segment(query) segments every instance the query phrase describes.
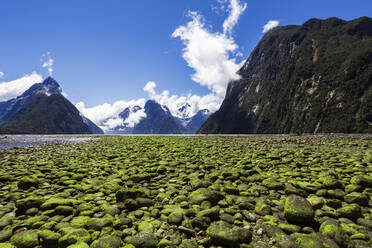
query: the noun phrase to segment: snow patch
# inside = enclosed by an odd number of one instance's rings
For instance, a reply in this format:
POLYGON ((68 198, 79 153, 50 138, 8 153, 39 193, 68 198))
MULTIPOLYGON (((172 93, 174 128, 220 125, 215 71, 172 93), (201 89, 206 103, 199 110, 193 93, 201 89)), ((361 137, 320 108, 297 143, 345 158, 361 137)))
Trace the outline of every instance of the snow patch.
POLYGON ((255 92, 258 93, 260 89, 260 82, 256 87, 255 92))
POLYGON ((253 106, 252 111, 254 114, 258 114, 257 113, 260 107, 259 104, 257 104, 253 106))

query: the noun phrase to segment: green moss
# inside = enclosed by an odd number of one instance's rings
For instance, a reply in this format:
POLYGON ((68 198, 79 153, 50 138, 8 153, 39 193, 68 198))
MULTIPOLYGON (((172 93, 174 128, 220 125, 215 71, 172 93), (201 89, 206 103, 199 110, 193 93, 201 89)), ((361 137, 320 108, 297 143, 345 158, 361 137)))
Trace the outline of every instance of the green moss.
POLYGON ((91 236, 90 236, 89 232, 84 229, 77 229, 69 228, 63 231, 66 233, 58 240, 58 243, 60 247, 67 247, 70 245, 77 243, 81 241, 87 243, 91 240, 91 236))
POLYGON ((121 246, 121 242, 122 243, 120 238, 115 236, 105 236, 101 238, 100 238, 92 243, 91 247, 94 248, 118 248, 121 246))
POLYGON ((87 224, 91 219, 89 216, 76 216, 78 217, 74 217, 71 221, 71 223, 70 221, 71 226, 79 228, 80 227, 85 227, 87 224))
POLYGON ((227 247, 236 247, 236 244, 237 246, 239 240, 239 236, 237 231, 233 229, 226 223, 222 221, 212 223, 207 230, 207 234, 212 240, 216 245, 219 245, 227 247))
POLYGON ((349 204, 344 206, 343 207, 336 210, 336 213, 338 216, 352 219, 356 219, 360 217, 361 215, 361 209, 359 205, 354 203, 353 204, 349 204))
POLYGON ((311 205, 306 199, 296 195, 289 195, 285 201, 284 212, 285 217, 289 222, 294 223, 302 224, 311 223, 313 220, 314 212, 312 207, 311 205))
MULTIPOLYGON (((315 197, 309 189, 301 189, 295 182, 306 182, 306 186, 315 184, 319 176, 325 173, 334 175, 343 185, 347 185, 353 176, 364 176, 368 167, 364 161, 364 167, 353 166, 356 162, 361 164, 371 142, 367 137, 307 136, 186 137, 126 137, 104 136, 102 140, 74 145, 58 145, 1 151, 0 162, 0 173, 11 173, 14 181, 0 184, 0 226, 4 227, 0 234, 0 242, 8 242, 15 231, 38 229, 38 246, 63 247, 78 244, 85 247, 106 236, 117 236, 124 245, 131 243, 134 237, 137 243, 148 241, 155 246, 159 237, 161 246, 181 247, 183 240, 197 242, 200 247, 217 247, 220 243, 219 239, 208 236, 206 230, 218 220, 225 222, 217 233, 216 237, 233 235, 236 246, 249 247, 251 228, 255 228, 255 238, 269 238, 267 242, 272 241, 272 246, 291 247, 301 247, 293 244, 297 232, 316 233, 302 237, 305 241, 312 238, 315 246, 320 242, 323 246, 335 238, 324 238, 317 229, 318 223, 323 223, 327 217, 343 221, 339 225, 346 236, 364 233, 370 228, 371 207, 367 205, 361 206, 359 214, 354 216, 351 221, 341 217, 342 208, 351 206, 338 199, 331 199, 326 188, 322 197, 315 197), (285 204, 288 194, 295 193, 307 198, 309 203, 316 211, 316 222, 287 224, 285 213, 285 204), (39 175, 40 185, 34 191, 17 189, 17 179, 26 172, 30 175, 39 175), (139 189, 147 197, 137 197, 135 193, 131 197, 117 203, 116 187, 110 190, 109 181, 123 189, 139 189), (288 183, 284 189, 273 191, 267 183, 265 187, 261 182, 272 177, 274 181, 288 183), (190 180, 196 176, 199 180, 207 180, 212 184, 207 188, 192 189, 190 180), (132 175, 141 173, 152 175, 150 180, 136 183, 129 179, 132 175), (162 161, 167 161, 167 172, 162 174, 155 173, 160 157, 162 161), (253 215, 255 208, 260 212, 270 208, 271 215, 253 215), (61 183, 72 178, 82 180, 76 185, 61 183), (135 202, 135 210, 127 208, 127 201, 135 202), (60 245, 52 244, 59 234, 60 245), (239 193, 231 189, 226 190, 225 186, 238 188, 239 193), (86 230, 76 234, 70 233, 81 229, 86 230), (262 235, 256 233, 261 227, 262 235), (50 237, 50 244, 45 241, 50 237), (179 219, 171 221, 174 216, 179 219), (86 233, 90 235, 89 242, 86 233)), ((364 237, 356 235, 353 240, 345 238, 343 245, 349 241, 361 246, 364 237)), ((372 190, 355 183, 358 187, 358 192, 368 197, 372 190)))
POLYGON ((89 248, 89 245, 87 243, 80 241, 79 241, 76 243, 68 246, 67 248, 89 248))
POLYGON ((130 189, 123 189, 116 192, 116 198, 117 202, 121 202, 127 199, 135 199, 139 197, 147 197, 147 193, 146 191, 142 189, 137 189, 134 188, 130 189))
POLYGON ((22 177, 18 182, 18 187, 21 189, 26 190, 32 187, 33 187, 37 188, 39 185, 39 179, 35 176, 24 176, 26 177, 22 177))
POLYGON ((272 211, 271 207, 267 204, 266 200, 262 199, 259 199, 256 204, 255 207, 255 212, 260 215, 264 216, 265 215, 269 215, 273 212, 272 211))
POLYGON ((39 239, 38 232, 35 230, 25 230, 27 231, 20 232, 15 234, 11 237, 10 242, 18 248, 30 248, 38 245, 39 243, 39 239))
POLYGON ((110 218, 91 218, 91 219, 87 221, 86 226, 88 229, 92 229, 98 231, 102 229, 103 227, 110 226, 113 224, 113 220, 110 218))
POLYGON ((38 232, 40 238, 42 242, 42 243, 47 244, 57 244, 59 239, 61 236, 61 234, 48 230, 42 230, 38 232))
POLYGON ((0 243, 0 248, 17 248, 15 246, 10 243, 0 243))
POLYGON ((78 203, 78 201, 74 199, 70 199, 58 198, 54 197, 47 200, 42 204, 40 208, 43 210, 47 210, 54 209, 59 206, 63 206, 63 205, 67 206, 71 206, 78 203))

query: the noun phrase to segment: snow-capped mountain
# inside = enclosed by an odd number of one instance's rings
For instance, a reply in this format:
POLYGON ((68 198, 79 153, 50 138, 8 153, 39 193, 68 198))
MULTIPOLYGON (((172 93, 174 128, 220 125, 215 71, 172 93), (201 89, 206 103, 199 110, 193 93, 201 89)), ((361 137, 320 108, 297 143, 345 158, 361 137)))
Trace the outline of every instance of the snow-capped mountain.
POLYGON ((174 113, 174 117, 180 118, 181 119, 185 119, 190 118, 192 117, 191 106, 189 103, 186 103, 184 104, 179 107, 178 108, 176 113, 174 113))
POLYGON ((191 105, 187 103, 179 107, 176 112, 172 114, 170 110, 166 105, 162 105, 152 100, 148 100, 143 107, 137 105, 125 108, 119 115, 118 117, 122 119, 122 125, 118 126, 109 133, 120 134, 161 134, 172 133, 176 134, 181 133, 195 133, 210 115, 209 110, 205 109, 199 111, 193 116, 191 110, 191 105))
POLYGON ((182 118, 174 117, 178 125, 181 132, 183 133, 187 133, 191 134, 192 133, 196 133, 198 130, 202 125, 208 118, 212 113, 208 110, 206 109, 202 109, 204 110, 199 110, 196 115, 193 116, 188 118, 182 118))
POLYGON ((81 114, 72 103, 63 96, 63 92, 59 84, 53 78, 49 77, 42 82, 33 85, 21 95, 17 97, 4 102, 0 102, 0 133, 41 134, 79 134, 102 133, 104 132, 92 122, 81 114))
POLYGON ((52 78, 48 76, 42 83, 38 83, 33 85, 21 95, 17 97, 4 102, 0 102, 0 125, 8 121, 14 114, 18 112, 23 105, 33 96, 37 94, 43 94, 49 96, 53 94, 62 94, 62 90, 57 82, 52 78))

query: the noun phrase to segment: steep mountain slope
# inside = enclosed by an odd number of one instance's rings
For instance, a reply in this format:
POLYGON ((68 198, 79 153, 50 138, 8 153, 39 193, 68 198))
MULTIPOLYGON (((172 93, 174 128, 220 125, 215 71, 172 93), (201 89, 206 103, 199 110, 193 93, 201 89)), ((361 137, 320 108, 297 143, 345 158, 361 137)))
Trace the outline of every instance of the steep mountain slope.
POLYGON ((92 133, 88 125, 84 123, 79 111, 66 99, 62 95, 56 94, 49 96, 42 94, 38 94, 31 97, 15 115, 5 124, 0 128, 7 130, 14 130, 15 133, 36 134, 88 134, 92 133))
POLYGON ((62 91, 58 83, 52 78, 48 76, 42 83, 38 83, 33 85, 21 95, 17 97, 4 102, 0 102, 0 125, 8 121, 14 114, 18 112, 25 102, 26 104, 30 97, 36 94, 43 94, 47 95, 56 94, 61 94, 62 91))
POLYGON ((89 128, 92 134, 104 134, 103 130, 100 128, 94 123, 89 119, 84 116, 80 113, 81 116, 83 121, 89 128))
POLYGON ((81 134, 102 133, 104 132, 88 119, 81 115, 79 111, 62 95, 62 91, 58 83, 53 78, 49 77, 42 82, 31 87, 20 96, 5 102, 0 103, 0 116, 1 120, 0 133, 39 134, 81 134))
POLYGON ((145 110, 146 118, 141 119, 139 123, 134 126, 132 133, 137 134, 179 134, 180 131, 172 115, 167 107, 163 106, 152 100, 148 100, 145 105, 145 110))
POLYGON ((325 20, 311 19, 301 26, 290 26, 278 27, 268 32, 262 39, 239 72, 241 79, 230 83, 227 90, 226 96, 219 110, 210 117, 198 131, 201 133, 347 133, 372 132, 372 18, 363 17, 348 22, 335 18, 330 18, 325 20))

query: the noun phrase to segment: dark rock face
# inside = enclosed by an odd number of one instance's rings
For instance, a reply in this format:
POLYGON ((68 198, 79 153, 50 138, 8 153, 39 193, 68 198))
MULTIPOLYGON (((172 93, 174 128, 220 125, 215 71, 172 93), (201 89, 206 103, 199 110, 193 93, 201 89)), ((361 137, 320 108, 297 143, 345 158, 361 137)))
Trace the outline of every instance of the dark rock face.
POLYGON ((80 134, 103 133, 103 131, 88 119, 83 117, 73 104, 72 104, 62 95, 62 91, 58 83, 53 78, 49 77, 42 82, 32 86, 20 96, 5 102, 0 102, 0 133, 4 133, 9 134, 13 133, 18 134, 80 134))
POLYGON ((144 118, 133 128, 133 133, 138 134, 179 134, 180 131, 174 119, 169 110, 165 107, 152 100, 146 101, 145 108, 146 118, 144 118))
POLYGON ((241 80, 230 82, 224 101, 219 110, 210 117, 199 130, 200 133, 346 133, 359 133, 372 132, 372 18, 363 17, 348 22, 335 18, 330 18, 325 20, 311 19, 301 26, 290 26, 278 27, 268 32, 262 39, 240 70, 241 80))
POLYGON ((88 125, 84 123, 79 111, 66 99, 62 95, 54 94, 50 96, 40 94, 31 97, 14 116, 13 115, 9 121, 0 127, 0 130, 5 133, 34 134, 90 134, 92 133, 88 125))
POLYGON ((82 116, 83 121, 87 126, 88 124, 89 129, 91 130, 92 134, 104 134, 103 130, 100 128, 94 123, 90 120, 84 116, 82 116))

